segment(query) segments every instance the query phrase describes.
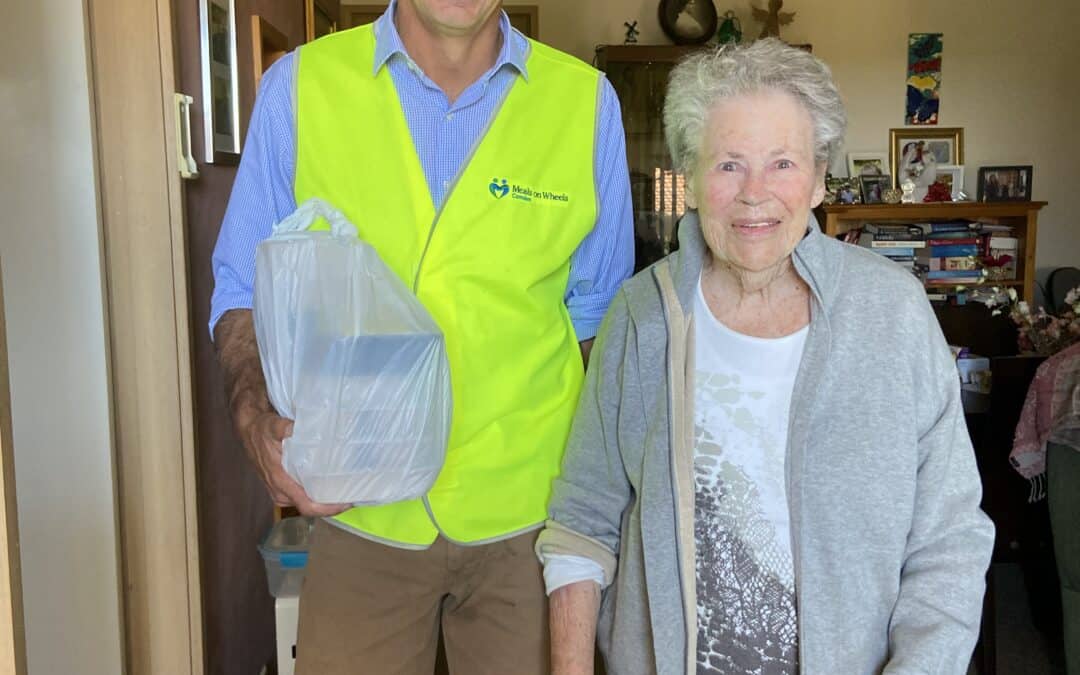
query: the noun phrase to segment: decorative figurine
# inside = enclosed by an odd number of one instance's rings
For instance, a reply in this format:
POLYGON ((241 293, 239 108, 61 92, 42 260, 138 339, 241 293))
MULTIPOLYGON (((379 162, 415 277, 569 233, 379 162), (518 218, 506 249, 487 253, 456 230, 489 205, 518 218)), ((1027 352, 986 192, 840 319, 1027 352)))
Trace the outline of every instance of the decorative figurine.
POLYGON ((914 192, 916 185, 910 178, 905 180, 899 185, 902 192, 902 203, 914 203, 914 192))
POLYGON ((759 38, 775 37, 779 37, 779 30, 781 25, 789 25, 793 20, 795 16, 795 12, 780 12, 784 0, 769 0, 767 10, 761 9, 751 4, 751 6, 755 20, 765 23, 759 38))
POLYGON ((627 29, 624 44, 636 44, 639 31, 637 28, 637 20, 632 22, 623 22, 627 29))
POLYGON ((928 186, 927 194, 923 197, 923 202, 948 202, 952 201, 951 191, 950 187, 939 181, 935 181, 928 186))
POLYGON ((738 44, 742 38, 741 25, 733 10, 728 10, 722 16, 722 21, 717 31, 716 36, 717 43, 721 45, 728 44, 738 44))

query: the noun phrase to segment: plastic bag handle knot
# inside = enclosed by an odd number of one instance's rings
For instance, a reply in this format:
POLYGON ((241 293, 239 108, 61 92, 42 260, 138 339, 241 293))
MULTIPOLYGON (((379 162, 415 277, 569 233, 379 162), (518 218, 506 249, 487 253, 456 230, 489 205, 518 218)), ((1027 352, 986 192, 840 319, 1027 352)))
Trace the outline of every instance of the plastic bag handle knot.
POLYGON ((291 214, 274 226, 273 231, 275 235, 300 232, 306 231, 320 216, 330 225, 330 231, 333 236, 341 237, 358 238, 357 228, 337 209, 322 199, 314 197, 305 201, 291 214))

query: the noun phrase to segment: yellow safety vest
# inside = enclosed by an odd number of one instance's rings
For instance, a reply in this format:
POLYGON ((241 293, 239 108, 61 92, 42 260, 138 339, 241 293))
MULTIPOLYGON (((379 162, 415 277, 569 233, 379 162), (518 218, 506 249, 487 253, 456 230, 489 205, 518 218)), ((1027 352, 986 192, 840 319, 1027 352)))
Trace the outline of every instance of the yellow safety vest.
POLYGON ((353 508, 337 518, 339 523, 365 535, 406 546, 427 547, 439 533, 454 541, 474 543, 500 538, 535 527, 545 520, 551 480, 557 475, 584 374, 577 339, 565 303, 570 257, 596 222, 597 200, 593 171, 599 73, 576 59, 533 41, 527 63, 528 80, 519 76, 447 196, 443 207, 437 214, 388 68, 373 73, 375 41, 371 25, 326 36, 300 49, 296 87, 296 172, 294 188, 297 204, 316 195, 339 208, 400 278, 410 286, 444 332, 452 382, 453 414, 446 463, 426 498, 381 506, 353 508))

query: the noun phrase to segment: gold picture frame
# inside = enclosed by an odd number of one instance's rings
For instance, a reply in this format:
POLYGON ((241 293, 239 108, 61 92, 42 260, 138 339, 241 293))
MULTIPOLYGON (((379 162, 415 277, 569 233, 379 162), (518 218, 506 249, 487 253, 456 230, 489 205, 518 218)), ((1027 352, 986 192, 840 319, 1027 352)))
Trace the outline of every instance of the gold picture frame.
POLYGON ((894 187, 899 187, 904 180, 909 177, 921 160, 922 153, 931 152, 936 164, 947 165, 963 165, 963 129, 958 127, 930 128, 924 127, 890 128, 889 161, 894 187))

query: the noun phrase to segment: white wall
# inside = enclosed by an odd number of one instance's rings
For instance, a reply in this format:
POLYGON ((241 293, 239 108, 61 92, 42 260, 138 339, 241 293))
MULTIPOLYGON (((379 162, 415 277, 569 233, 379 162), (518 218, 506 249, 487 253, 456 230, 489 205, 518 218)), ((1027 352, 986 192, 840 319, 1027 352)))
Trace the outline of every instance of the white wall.
MULTIPOLYGON (((1011 0, 899 0, 868 2, 863 0, 785 0, 784 11, 796 11, 795 23, 782 29, 782 37, 790 42, 812 44, 814 53, 829 63, 847 103, 850 120, 848 149, 888 151, 889 128, 904 126, 907 35, 913 32, 942 32, 944 36, 940 126, 957 126, 965 128, 966 187, 973 196, 978 166, 997 164, 1033 164, 1033 198, 1050 202, 1041 214, 1036 264, 1041 268, 1080 264, 1080 192, 1074 185, 1080 177, 1080 58, 1076 55, 1080 31, 1080 3, 1075 0, 1042 0, 1036 3, 1011 0)), ((638 21, 640 44, 668 44, 657 22, 657 0, 509 0, 506 4, 537 4, 541 40, 591 62, 596 44, 622 44, 625 21, 638 21)), ((718 10, 735 9, 746 39, 756 36, 761 26, 750 17, 749 0, 715 0, 718 10)))
POLYGON ((85 24, 82 2, 35 0, 31 2, 4 2, 0 15, 0 245, 12 391, 14 442, 29 671, 31 675, 117 675, 122 671, 118 583, 117 535, 107 373, 100 233, 95 192, 85 24))

